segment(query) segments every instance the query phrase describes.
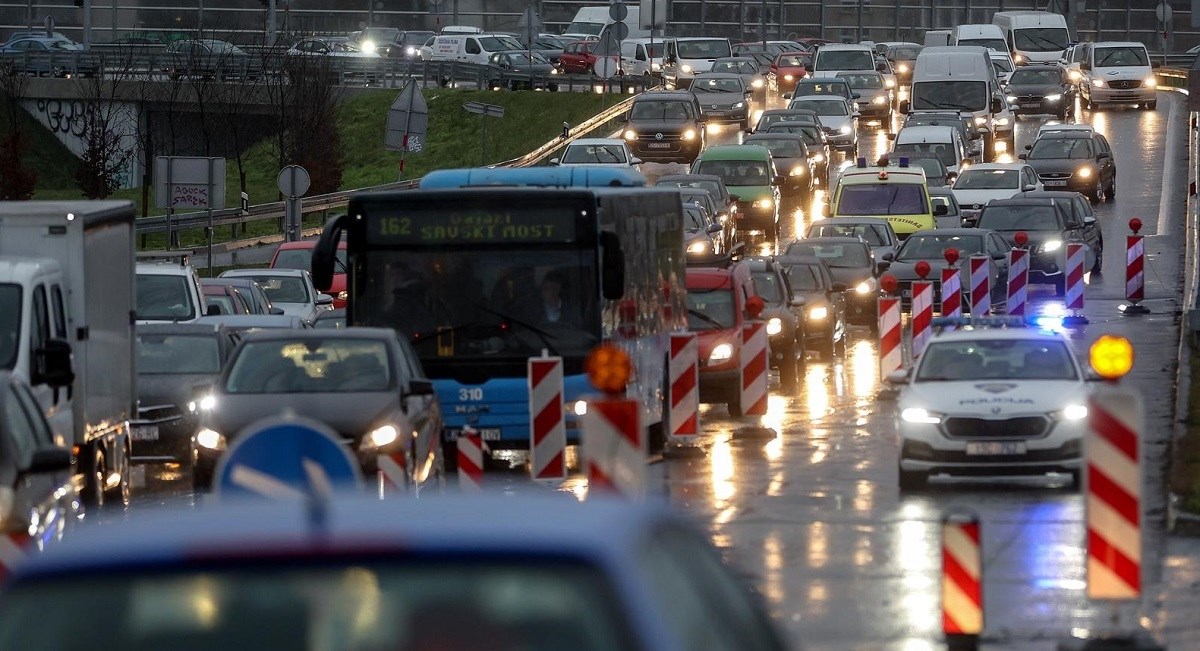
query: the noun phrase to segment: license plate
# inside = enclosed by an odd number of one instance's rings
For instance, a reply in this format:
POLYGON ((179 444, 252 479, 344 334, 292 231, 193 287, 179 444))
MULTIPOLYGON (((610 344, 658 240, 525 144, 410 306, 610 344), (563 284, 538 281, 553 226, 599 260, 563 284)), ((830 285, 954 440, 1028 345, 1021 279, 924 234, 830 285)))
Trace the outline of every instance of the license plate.
POLYGON ((971 456, 1019 455, 1024 455, 1026 451, 1025 441, 986 441, 984 442, 968 442, 966 446, 966 455, 971 456))
POLYGON ((1031 103, 1021 103, 1019 106, 1022 108, 1039 108, 1042 104, 1039 102, 1033 102, 1031 103))
POLYGON ((1045 187, 1064 187, 1068 184, 1066 180, 1047 180, 1042 182, 1045 187))
MULTIPOLYGON (((481 428, 475 430, 481 437, 482 441, 499 441, 501 437, 501 430, 498 428, 481 428)), ((459 433, 463 430, 457 429, 448 429, 444 430, 444 437, 446 441, 453 441, 457 440, 459 433)))
POLYGON ((132 439, 136 441, 157 441, 159 438, 159 430, 157 425, 151 424, 149 425, 136 425, 132 427, 132 439))
POLYGON ((671 149, 671 143, 665 142, 654 142, 652 143, 648 143, 644 146, 648 149, 671 149))

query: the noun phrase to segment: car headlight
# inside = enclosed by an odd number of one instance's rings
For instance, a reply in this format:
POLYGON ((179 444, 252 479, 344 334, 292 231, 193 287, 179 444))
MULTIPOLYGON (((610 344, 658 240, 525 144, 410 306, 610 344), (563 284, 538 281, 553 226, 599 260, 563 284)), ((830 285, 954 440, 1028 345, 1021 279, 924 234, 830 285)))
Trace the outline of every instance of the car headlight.
POLYGON ((885 87, 891 89, 891 88, 895 88, 897 82, 893 79, 889 78, 885 80, 885 87))
POLYGON ((686 129, 682 135, 682 139, 686 141, 691 141, 695 139, 697 135, 696 130, 692 129, 686 129))
POLYGON ((1157 82, 1154 76, 1149 76, 1143 80, 1143 86, 1152 88, 1157 86, 1157 82))
POLYGON ((764 80, 755 78, 751 84, 753 88, 762 88, 764 85, 764 80))
POLYGON ((774 204, 773 199, 760 199, 753 202, 753 207, 760 209, 769 209, 773 208, 774 204))
POLYGON ((1056 102, 1062 100, 1062 94, 1052 94, 1051 95, 1047 95, 1044 99, 1051 102, 1056 102))
POLYGON ((374 42, 367 40, 369 41, 364 41, 361 47, 362 51, 368 53, 373 53, 377 50, 377 46, 374 42))
POLYGON ((907 408, 901 411, 901 419, 907 422, 923 424, 940 424, 942 419, 940 415, 928 411, 922 408, 907 408))
POLYGON ((208 395, 196 400, 189 401, 187 405, 188 411, 194 413, 198 411, 210 411, 215 407, 216 403, 215 397, 211 395, 208 395))
MULTIPOLYGON (((1006 100, 1010 103, 1014 103, 1018 101, 1018 98, 1015 96, 1006 96, 1006 100)), ((1049 99, 1049 97, 1046 98, 1049 99)))
POLYGON ((1004 126, 1009 124, 1009 118, 999 118, 994 121, 995 126, 1004 126))
POLYGON ((659 63, 652 63, 650 68, 654 71, 660 71, 661 69, 661 64, 659 63))
POLYGON ((1006 152, 1008 148, 1008 144, 1006 141, 998 139, 994 141, 994 152, 1006 152))
POLYGON ((874 292, 874 280, 864 280, 858 284, 855 288, 856 293, 861 294, 868 294, 874 292))
POLYGON ((767 322, 766 327, 766 331, 769 336, 773 336, 782 332, 782 320, 777 317, 772 317, 767 322))
POLYGON ((361 445, 362 449, 379 449, 387 446, 395 442, 399 437, 399 431, 394 425, 388 424, 379 427, 368 433, 363 439, 361 445))
POLYGON ((632 141, 636 140, 638 134, 634 130, 628 129, 630 130, 625 130, 624 134, 624 138, 627 140, 632 141))
POLYGON ((746 104, 745 102, 738 102, 733 104, 731 108, 734 109, 738 109, 743 108, 747 105, 746 104))
POLYGON ((223 450, 226 446, 226 440, 223 435, 209 428, 203 428, 196 433, 195 439, 197 444, 205 448, 212 450, 223 450))
POLYGON ((985 125, 987 121, 985 117, 977 117, 973 120, 975 120, 975 124, 979 126, 985 125))
POLYGON ((687 246, 687 253, 696 254, 706 253, 709 249, 709 243, 704 240, 698 240, 691 243, 687 246))
POLYGON ((1078 404, 1073 404, 1065 407, 1060 413, 1061 417, 1065 420, 1081 420, 1088 417, 1088 409, 1086 405, 1078 404))
POLYGON ((824 154, 818 153, 811 156, 810 160, 815 163, 819 163, 824 161, 824 154))
POLYGON ((790 169, 789 175, 794 177, 797 176, 803 176, 806 171, 806 167, 802 165, 797 165, 790 169))
POLYGON ((694 69, 693 68, 692 66, 686 64, 681 66, 681 72, 686 73, 692 73, 694 69))
POLYGON ((560 74, 560 72, 558 68, 551 68, 550 73, 552 75, 556 75, 560 74))
POLYGON ((709 359, 710 362, 723 361, 731 359, 733 356, 733 347, 727 343, 722 343, 714 347, 710 354, 709 359))
POLYGON ((415 47, 409 46, 405 48, 406 55, 411 56, 415 55, 417 51, 415 47))
POLYGON ((579 400, 572 403, 568 404, 567 408, 569 412, 576 416, 583 416, 587 414, 588 410, 588 403, 583 400, 579 400))
POLYGON ((1053 252, 1058 250, 1063 246, 1063 242, 1059 240, 1050 240, 1043 243, 1040 248, 1042 252, 1053 252))
POLYGON ((1070 81, 1075 82, 1079 82, 1082 78, 1082 74, 1077 70, 1072 69, 1068 73, 1068 77, 1070 81))
POLYGON ((1026 60, 1024 56, 1019 54, 1017 54, 1013 56, 1014 62, 1019 64, 1024 62, 1026 60))
POLYGON ((1082 178, 1090 178, 1092 175, 1092 169, 1089 167, 1080 167, 1076 173, 1082 178))
POLYGON ((897 71, 903 74, 907 74, 909 71, 909 66, 906 64, 901 64, 897 67, 897 71))
POLYGON ((1091 79, 1092 87, 1099 88, 1103 88, 1107 86, 1107 84, 1105 80, 1097 78, 1091 79))
POLYGON ((844 135, 848 135, 852 132, 852 128, 848 125, 847 125, 840 127, 839 132, 844 135))
POLYGON ((784 76, 784 80, 789 82, 794 80, 794 76, 790 74, 785 74, 784 76))
POLYGON ((882 105, 887 103, 887 98, 883 96, 878 96, 872 99, 871 103, 877 105, 882 105))
POLYGON ((808 318, 815 321, 823 320, 828 317, 828 307, 821 305, 815 306, 809 309, 808 314, 808 318))

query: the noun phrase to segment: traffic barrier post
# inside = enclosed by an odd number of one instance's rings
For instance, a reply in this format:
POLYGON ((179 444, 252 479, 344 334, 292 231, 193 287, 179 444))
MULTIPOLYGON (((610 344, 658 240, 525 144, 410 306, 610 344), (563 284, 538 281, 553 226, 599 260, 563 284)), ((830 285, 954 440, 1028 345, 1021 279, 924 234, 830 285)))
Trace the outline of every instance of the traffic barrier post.
POLYGON ((1134 217, 1128 221, 1132 234, 1126 237, 1126 286, 1125 295, 1129 303, 1120 306, 1119 310, 1125 315, 1140 315, 1150 313, 1149 309, 1140 303, 1145 299, 1144 255, 1144 237, 1139 234, 1143 224, 1139 218, 1134 217))
POLYGON ((484 446, 481 434, 469 425, 465 425, 458 434, 456 442, 456 451, 457 473, 459 488, 465 492, 482 490, 484 474, 484 446))
POLYGON ((377 458, 379 493, 381 498, 401 495, 407 492, 409 484, 408 480, 406 455, 402 452, 388 454, 380 454, 377 458))
POLYGON ((942 317, 960 317, 962 313, 962 295, 959 271, 956 264, 959 258, 959 251, 954 247, 946 249, 944 253, 948 266, 941 271, 940 302, 939 310, 942 317))
POLYGON ((581 419, 582 453, 589 494, 614 494, 632 499, 639 499, 645 495, 648 457, 648 440, 642 420, 642 407, 639 401, 624 397, 627 385, 633 371, 629 355, 617 345, 610 343, 597 347, 588 357, 585 366, 589 382, 603 394, 589 400, 588 408, 581 419))
POLYGON ((1007 314, 1017 316, 1024 316, 1027 308, 1027 298, 1029 270, 1029 251, 1025 247, 1029 236, 1023 231, 1019 231, 1015 237, 1016 245, 1011 250, 1009 256, 1009 265, 1007 281, 1007 295, 1006 310, 1007 314))
POLYGON ((1084 308, 1084 271, 1086 256, 1086 248, 1084 244, 1079 242, 1068 242, 1066 246, 1066 267, 1064 273, 1064 300, 1066 309, 1071 313, 1062 320, 1065 325, 1086 325, 1089 321, 1081 313, 1084 308))
POLYGON ((990 258, 986 255, 971 255, 968 260, 970 275, 970 316, 987 316, 991 308, 990 266, 990 258))
POLYGON ((778 434, 774 429, 761 426, 761 418, 767 414, 769 390, 768 374, 769 339, 766 331, 766 323, 760 319, 761 313, 765 306, 765 302, 760 296, 753 296, 747 299, 746 308, 750 318, 743 324, 739 349, 740 387, 740 404, 743 415, 754 418, 757 423, 740 427, 733 434, 739 437, 762 438, 775 438, 778 434))
POLYGON ((668 384, 670 411, 670 435, 663 455, 703 453, 703 449, 699 447, 698 346, 695 332, 677 332, 670 335, 669 344, 669 373, 668 384))
POLYGON ((15 531, 5 534, 0 534, 0 579, 5 579, 11 574, 15 567, 23 561, 27 556, 31 547, 32 539, 26 531, 15 531))
POLYGON ((978 649, 979 638, 984 626, 983 579, 980 528, 979 518, 974 513, 951 513, 942 518, 942 559, 941 598, 943 630, 949 649, 956 651, 965 651, 978 649))
POLYGON ((912 358, 914 363, 919 358, 932 336, 933 283, 925 279, 931 271, 931 267, 928 262, 923 260, 917 262, 914 268, 921 280, 912 282, 911 287, 911 326, 912 358))
POLYGON ((530 468, 532 480, 557 484, 566 478, 565 450, 566 446, 566 432, 564 406, 563 358, 546 356, 528 359, 528 385, 530 424, 530 468))

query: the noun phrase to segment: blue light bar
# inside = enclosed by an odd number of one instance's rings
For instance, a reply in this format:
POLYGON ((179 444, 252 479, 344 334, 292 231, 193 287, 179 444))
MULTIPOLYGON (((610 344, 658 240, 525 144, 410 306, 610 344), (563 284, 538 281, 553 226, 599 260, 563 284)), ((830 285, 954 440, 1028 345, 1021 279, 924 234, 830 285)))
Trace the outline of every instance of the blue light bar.
POLYGON ((934 317, 931 321, 932 327, 1025 327, 1031 324, 1025 317, 1013 315, 999 316, 976 317, 972 316, 954 317, 934 317))
POLYGON ((899 157, 899 167, 904 168, 909 167, 909 157, 899 157))
POLYGON ((863 169, 867 167, 867 159, 864 157, 858 157, 856 161, 857 168, 863 169))

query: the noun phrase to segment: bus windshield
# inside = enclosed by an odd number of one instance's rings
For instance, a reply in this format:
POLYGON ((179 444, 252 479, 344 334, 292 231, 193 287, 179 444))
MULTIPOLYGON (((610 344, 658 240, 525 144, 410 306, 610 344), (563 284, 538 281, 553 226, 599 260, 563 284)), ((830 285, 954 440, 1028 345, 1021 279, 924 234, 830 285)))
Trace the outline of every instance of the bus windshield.
POLYGON ((506 247, 502 250, 459 246, 436 249, 378 250, 366 256, 366 276, 381 280, 363 284, 356 303, 360 325, 394 328, 413 343, 421 358, 455 357, 460 358, 528 357, 545 349, 553 354, 582 357, 599 342, 600 320, 594 256, 585 250, 562 246, 530 245, 506 247))

